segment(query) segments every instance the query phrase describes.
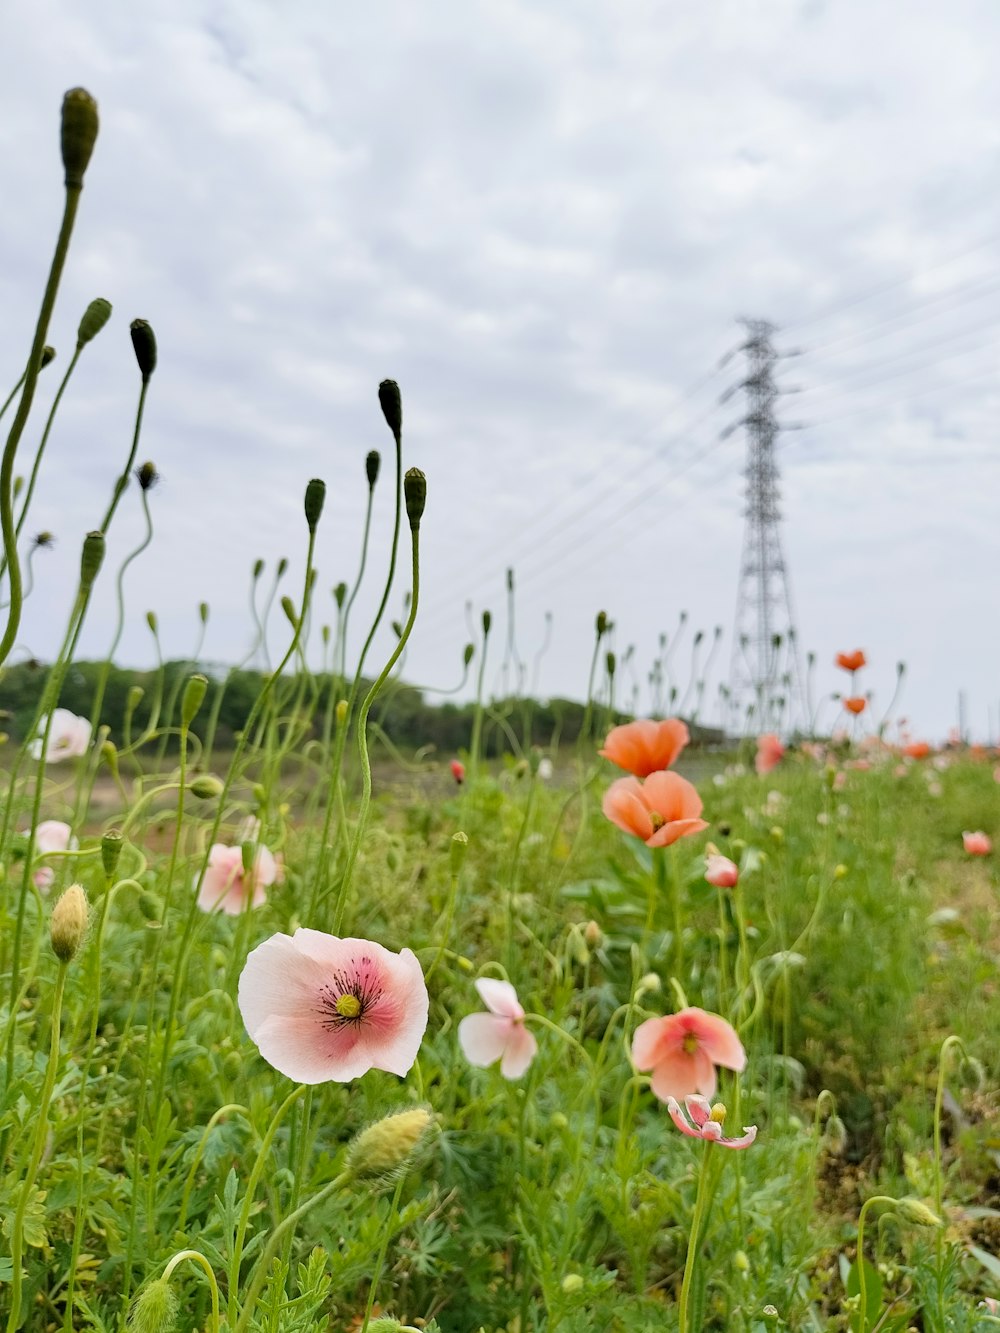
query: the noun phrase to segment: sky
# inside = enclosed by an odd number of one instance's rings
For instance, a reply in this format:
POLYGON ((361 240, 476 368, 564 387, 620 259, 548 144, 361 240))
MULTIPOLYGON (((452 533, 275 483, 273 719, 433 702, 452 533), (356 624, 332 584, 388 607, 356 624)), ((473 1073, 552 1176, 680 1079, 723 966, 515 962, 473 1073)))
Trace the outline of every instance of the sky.
MULTIPOLYGON (((776 325, 782 542, 800 647, 815 654, 814 698, 846 687, 833 655, 861 646, 870 660, 859 682, 879 718, 906 663, 900 711, 916 736, 945 737, 964 689, 971 734, 985 740, 1000 732, 996 419, 1000 416, 1000 89, 989 59, 1000 41, 1000 13, 992 1, 724 0, 700 5, 632 0, 441 0, 429 5, 182 0, 131 5, 35 0, 6 6, 0 55, 3 80, 0 376, 13 386, 25 362, 63 204, 57 128, 63 91, 82 84, 98 99, 102 124, 50 333, 59 357, 44 373, 16 468, 27 473, 85 306, 98 295, 113 302, 113 319, 82 356, 55 419, 25 533, 53 532, 56 548, 37 551, 15 658, 52 658, 66 629, 83 535, 98 522, 129 451, 140 382, 127 332, 135 316, 150 320, 160 347, 138 452, 163 474, 150 499, 155 537, 123 574, 126 621, 118 659, 142 667, 155 656, 145 612, 156 611, 163 654, 185 658, 198 642, 200 601, 211 606, 201 655, 215 665, 243 660, 252 647, 251 566, 264 559, 257 605, 267 600, 279 558, 289 562, 277 594, 300 600, 306 545, 302 493, 313 475, 329 486, 318 542, 312 656, 334 615, 333 586, 357 578, 366 505, 365 454, 383 452, 366 574, 351 620, 352 656, 382 594, 392 527, 392 442, 376 401, 379 380, 395 377, 404 395, 404 463, 427 473, 418 617, 403 668, 412 684, 449 689, 462 679, 462 650, 484 607, 494 615, 485 684, 501 689, 507 630, 506 569, 514 569, 516 654, 542 696, 585 694, 599 609, 613 620, 622 701, 650 707, 648 675, 665 633, 679 694, 687 692, 693 632, 722 630, 702 713, 711 722, 730 663, 744 521, 744 316, 776 325)), ((78 653, 102 657, 114 637, 117 571, 145 536, 139 490, 130 486, 117 515, 78 653)), ((400 619, 409 580, 406 542, 387 618, 400 619)), ((277 609, 268 620, 271 656, 279 656, 291 632, 277 609)), ((386 627, 370 660, 381 664, 395 642, 386 627)), ((820 724, 836 725, 839 705, 827 702, 820 724)))

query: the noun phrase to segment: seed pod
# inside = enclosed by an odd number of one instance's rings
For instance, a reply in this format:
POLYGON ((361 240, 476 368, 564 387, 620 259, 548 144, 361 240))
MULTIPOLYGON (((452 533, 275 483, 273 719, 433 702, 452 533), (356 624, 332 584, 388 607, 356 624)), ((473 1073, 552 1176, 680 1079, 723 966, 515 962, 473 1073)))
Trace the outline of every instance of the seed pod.
POLYGON ((181 708, 181 723, 184 728, 189 727, 204 701, 208 686, 207 676, 197 673, 189 677, 184 689, 181 708))
POLYGON ((491 628, 492 620, 491 612, 485 609, 482 613, 482 624, 484 637, 488 636, 491 628))
POLYGON ((323 510, 326 491, 326 485, 324 481, 314 478, 309 481, 306 488, 304 504, 305 516, 310 533, 314 533, 323 510))
POLYGON ((102 565, 105 553, 105 538, 103 533, 99 531, 90 531, 84 539, 81 561, 81 572, 80 581, 82 590, 89 590, 93 583, 102 565))
POLYGON ((130 326, 131 338, 143 385, 148 382, 156 368, 157 360, 157 348, 155 336, 148 321, 141 319, 134 319, 130 326))
POLYGON ((216 799, 221 795, 224 789, 224 784, 217 776, 205 774, 197 777, 189 783, 189 789, 193 795, 201 799, 216 799))
POLYGON ((386 421, 393 434, 397 447, 401 441, 402 413, 400 389, 395 380, 387 379, 380 383, 378 393, 379 401, 386 421))
POLYGON ((374 488, 379 474, 380 466, 380 453, 376 450, 372 450, 367 454, 366 461, 366 473, 369 489, 374 488))
POLYGON ((106 878, 110 881, 115 877, 123 845, 123 836, 120 830, 110 830, 103 835, 101 843, 101 854, 103 867, 106 878))
POLYGON ((97 298, 90 302, 81 319, 78 330, 77 349, 81 349, 101 331, 108 321, 112 313, 112 307, 110 302, 103 298, 97 298))
POLYGON ((471 662, 475 653, 475 646, 472 642, 465 645, 463 653, 463 664, 466 668, 471 662))
POLYGON ((45 345, 42 350, 40 361, 40 369, 44 369, 48 365, 56 358, 56 351, 51 345, 45 345))
POLYGON ((608 628, 608 620, 606 612, 602 610, 597 613, 596 620, 596 631, 598 638, 603 637, 608 628))
POLYGON ((404 479, 404 493, 406 509, 411 531, 418 531, 426 500, 426 479, 424 474, 420 469, 412 468, 406 472, 404 479))
POLYGON ((61 148, 67 189, 82 189, 84 175, 92 154, 99 128, 97 101, 84 89, 79 87, 70 90, 65 94, 62 107, 61 148))

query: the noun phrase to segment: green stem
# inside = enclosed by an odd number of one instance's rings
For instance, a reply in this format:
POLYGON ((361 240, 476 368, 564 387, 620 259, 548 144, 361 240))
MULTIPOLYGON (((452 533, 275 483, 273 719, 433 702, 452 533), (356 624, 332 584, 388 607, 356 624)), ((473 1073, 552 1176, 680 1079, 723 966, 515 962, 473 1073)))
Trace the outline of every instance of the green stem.
POLYGON ((710 1155, 712 1144, 704 1143, 702 1161, 693 1215, 679 1302, 679 1333, 689 1333, 689 1321, 691 1289, 699 1256, 700 1237, 706 1205, 709 1195, 710 1155))
POLYGON ((864 1233, 867 1214, 870 1208, 876 1204, 896 1205, 897 1200, 889 1196, 875 1195, 866 1200, 861 1209, 859 1216, 857 1242, 857 1264, 859 1287, 859 1312, 858 1333, 867 1333, 867 1287, 864 1256, 864 1233))
POLYGON ((203 1269, 207 1276, 210 1289, 212 1314, 209 1327, 210 1333, 220 1333, 220 1316, 219 1293, 217 1279, 211 1265, 204 1255, 195 1250, 188 1249, 175 1254, 168 1263, 163 1273, 162 1280, 168 1283, 174 1270, 182 1261, 189 1260, 195 1262, 203 1269))

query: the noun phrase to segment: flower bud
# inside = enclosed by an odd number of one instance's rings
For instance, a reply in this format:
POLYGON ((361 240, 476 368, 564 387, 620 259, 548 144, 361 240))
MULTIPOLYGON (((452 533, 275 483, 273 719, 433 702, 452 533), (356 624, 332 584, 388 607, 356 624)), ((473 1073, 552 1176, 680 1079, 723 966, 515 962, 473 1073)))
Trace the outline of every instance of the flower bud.
POLYGON ((424 473, 416 468, 411 468, 406 473, 404 479, 404 493, 406 509, 411 531, 418 530, 425 506, 426 496, 426 479, 424 473))
POLYGON ((463 666, 468 667, 474 657, 475 651, 475 645, 472 643, 467 643, 463 651, 463 666))
POLYGON ((208 686, 208 680, 206 676, 200 673, 195 673, 188 678, 184 688, 181 707, 181 723, 183 728, 188 728, 197 714, 205 698, 208 686))
POLYGON ((62 964, 68 964, 79 950, 85 935, 88 923, 88 904, 83 888, 76 884, 69 887, 61 896, 53 909, 50 921, 50 940, 53 951, 62 964))
POLYGON ((750 1268, 749 1259, 744 1250, 736 1250, 733 1256, 733 1265, 740 1274, 745 1275, 749 1272, 750 1268))
POLYGON ((288 561, 286 557, 283 557, 279 559, 276 569, 276 577, 278 581, 283 577, 288 567, 288 561))
POLYGON ((379 401, 386 421, 398 446, 401 440, 402 414, 400 390, 395 380, 387 379, 380 383, 378 393, 379 401))
POLYGON ((207 624, 209 618, 210 610, 209 604, 205 601, 199 602, 199 617, 200 621, 203 625, 207 624))
POLYGON ((295 606, 292 600, 289 596, 285 595, 281 598, 281 606, 294 631, 298 628, 298 618, 295 606))
POLYGON ((265 562, 259 558, 254 563, 252 570, 252 578, 255 583, 259 579, 264 570, 265 562))
POLYGON ((449 858, 450 872, 453 878, 457 878, 460 873, 464 863, 468 848, 469 839, 466 833, 461 830, 452 835, 450 842, 450 854, 449 858))
POLYGON ((347 587, 346 583, 342 581, 336 585, 332 592, 338 609, 342 609, 346 598, 347 591, 347 587))
POLYGON ((147 384, 156 368, 157 360, 157 347, 154 333, 148 321, 141 319, 134 319, 130 326, 130 333, 136 359, 140 371, 143 384, 147 384))
POLYGON ((129 1312, 128 1327, 131 1333, 173 1333, 178 1311, 178 1300, 166 1278, 161 1278, 148 1284, 137 1296, 129 1312))
POLYGON ((150 461, 146 461, 135 471, 135 475, 142 491, 147 492, 155 486, 160 478, 154 464, 150 461))
POLYGON ((943 1225, 941 1218, 930 1208, 919 1200, 912 1198, 904 1198, 897 1201, 897 1211, 904 1220, 916 1226, 939 1227, 943 1225))
POLYGON ((347 719, 349 706, 349 700, 342 699, 337 702, 335 710, 336 723, 338 727, 343 726, 347 719))
POLYGON ((63 98, 61 132, 61 147, 66 189, 82 189, 84 175, 92 154, 99 128, 97 102, 85 89, 77 87, 68 91, 63 98))
POLYGON ((130 687, 126 700, 126 710, 127 716, 133 714, 138 705, 141 701, 145 692, 141 686, 134 685, 130 687))
POLYGON ((597 613, 595 625, 598 639, 602 638, 608 629, 608 618, 606 612, 602 610, 597 613))
POLYGON ((105 538, 103 533, 99 531, 91 531, 86 536, 84 541, 81 562, 80 582, 82 591, 89 591, 102 565, 105 553, 105 538))
POLYGON ((367 454, 365 467, 368 484, 370 489, 375 487, 379 473, 380 467, 380 453, 376 450, 372 450, 367 454))
POLYGON ((193 779, 189 784, 189 791, 199 799, 217 799, 222 793, 224 789, 224 783, 217 777, 210 774, 203 774, 193 779))
POLYGON ((42 350, 39 369, 43 369, 55 359, 56 355, 56 351, 51 345, 45 345, 42 350))
POLYGON ((566 1294, 575 1294, 582 1290, 584 1286, 584 1278, 579 1274, 572 1273, 566 1275, 561 1282, 562 1291, 566 1294))
POLYGON ((78 328, 77 349, 81 349, 101 331, 108 321, 112 313, 111 303, 104 298, 97 298, 89 304, 82 317, 78 328))
POLYGON ((594 920, 589 920, 584 927, 584 938, 588 946, 593 949, 600 948, 604 941, 604 934, 599 924, 594 920))
POLYGON ((124 840, 120 830, 109 830, 103 836, 101 842, 101 852, 102 864, 106 878, 110 881, 114 879, 116 875, 124 840))
POLYGON ((606 665, 607 673, 610 677, 614 677, 616 668, 616 657, 615 653, 609 651, 606 655, 606 665))
POLYGON ((492 620, 491 612, 485 609, 482 613, 482 625, 484 637, 488 636, 491 628, 492 620))
POLYGON ((345 1165, 348 1172, 357 1180, 370 1180, 393 1175, 404 1168, 431 1124, 431 1114, 424 1108, 416 1108, 386 1116, 356 1136, 348 1146, 345 1165))
POLYGON ((309 532, 314 533, 318 524, 324 505, 326 490, 326 485, 324 481, 314 477, 308 482, 305 494, 304 505, 304 510, 309 532))
POLYGON ((119 775, 118 756, 117 748, 111 740, 105 739, 102 743, 100 749, 101 758, 108 766, 113 776, 117 779, 119 775))
POLYGON ((158 632, 158 618, 155 612, 151 610, 146 612, 146 621, 151 633, 155 636, 158 632))

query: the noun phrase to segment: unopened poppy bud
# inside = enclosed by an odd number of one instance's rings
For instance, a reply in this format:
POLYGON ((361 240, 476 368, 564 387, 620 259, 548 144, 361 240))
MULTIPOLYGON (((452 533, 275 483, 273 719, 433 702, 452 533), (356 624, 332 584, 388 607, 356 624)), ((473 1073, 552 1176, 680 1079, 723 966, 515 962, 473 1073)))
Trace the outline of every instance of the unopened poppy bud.
POLYGON ((129 327, 136 360, 141 374, 143 384, 147 384, 155 370, 157 362, 157 348, 155 336, 148 321, 141 319, 134 319, 129 327))
POLYGON ((467 643, 463 651, 463 664, 466 668, 471 662, 475 653, 475 645, 472 643, 467 643))
POLYGON ((662 988, 662 983, 660 977, 655 973, 650 972, 643 975, 640 979, 636 987, 635 996, 637 1000, 646 994, 655 993, 659 993, 662 988))
POLYGON ((740 1274, 745 1275, 750 1271, 750 1262, 744 1250, 737 1250, 733 1256, 733 1266, 740 1274))
POLYGON ((449 859, 451 876, 457 878, 463 867, 468 848, 469 839, 465 831, 459 831, 452 835, 450 842, 450 854, 449 859))
POLYGON ((77 348, 79 350, 95 337, 107 323, 112 313, 112 307, 110 302, 103 298, 95 298, 87 307, 78 327, 77 348))
POLYGON ((256 843, 252 840, 244 840, 241 844, 241 859, 244 874, 251 875, 253 871, 257 848, 256 843))
POLYGON ((161 1278, 150 1283, 138 1294, 129 1312, 128 1327, 131 1333, 174 1333, 178 1310, 178 1300, 167 1279, 161 1278))
POLYGON ((492 620, 492 616, 490 610, 484 610, 482 613, 482 625, 484 636, 488 636, 491 628, 492 620))
POLYGON ((370 488, 374 488, 378 478, 380 467, 380 453, 376 450, 371 450, 367 455, 365 464, 367 481, 370 488))
POLYGON ((286 595, 281 598, 281 606, 283 611, 290 623, 293 629, 298 629, 298 618, 295 606, 291 598, 286 595))
POLYGON ((332 592, 338 609, 342 608, 346 599, 347 589, 346 583, 342 581, 336 585, 332 592))
POLYGON ((82 189, 84 176, 94 148, 99 128, 98 108, 95 100, 85 89, 77 87, 68 91, 63 98, 61 129, 61 149, 67 189, 82 189))
POLYGON ((394 380, 386 379, 380 383, 378 393, 379 401, 386 421, 398 446, 401 439, 402 415, 401 398, 398 385, 394 380))
POLYGON ((199 672, 189 677, 185 685, 181 708, 181 719, 182 727, 188 728, 201 707, 207 692, 208 678, 199 672))
POLYGON ((151 633, 155 636, 158 632, 158 618, 155 612, 151 610, 146 613, 146 621, 151 633))
POLYGON ((595 625, 597 635, 599 639, 607 632, 608 626, 608 618, 606 612, 602 610, 597 613, 595 625))
POLYGON ((616 668, 616 656, 614 652, 608 652, 606 655, 606 667, 608 676, 613 678, 616 668))
POLYGON ((322 479, 314 478, 308 482, 305 494, 304 507, 305 516, 310 533, 314 533, 320 518, 324 505, 326 490, 326 484, 322 479))
POLYGON ((55 348, 49 345, 45 345, 42 350, 39 369, 43 369, 53 361, 57 354, 55 348))
POLYGON ((99 531, 91 531, 86 535, 82 549, 80 582, 82 590, 86 591, 90 589, 102 565, 106 547, 104 534, 99 531))
POLYGON ((415 1108, 387 1116, 357 1135, 348 1146, 345 1165, 348 1173, 357 1180, 374 1179, 393 1175, 404 1168, 431 1124, 431 1114, 424 1108, 415 1108))
POLYGON ((278 562, 276 569, 276 577, 279 581, 283 577, 288 567, 288 559, 285 557, 281 557, 278 562))
POLYGON ((141 686, 135 685, 130 687, 126 700, 126 711, 130 715, 134 712, 144 695, 145 691, 141 686))
POLYGON ((109 830, 103 836, 101 842, 101 852, 102 864, 106 878, 110 881, 115 877, 120 858, 124 840, 120 830, 109 830))
POLYGON ((402 637, 403 629, 401 623, 397 620, 391 620, 391 627, 398 640, 402 637))
POLYGON ((342 699, 337 702, 335 710, 336 723, 338 727, 343 726, 347 719, 349 707, 349 700, 342 699))
POLYGON ((203 774, 193 779, 189 784, 189 789, 194 796, 200 799, 217 799, 222 793, 224 789, 224 783, 217 777, 210 774, 203 774))
POLYGON ((897 1210, 904 1220, 916 1226, 939 1227, 943 1225, 940 1217, 930 1208, 919 1200, 912 1198, 904 1198, 897 1201, 897 1210))
POLYGON ((511 594, 514 590, 514 571, 510 566, 506 570, 506 581, 507 591, 511 594))
POLYGON ((107 764, 113 775, 117 778, 118 774, 118 753, 117 748, 111 740, 107 739, 102 743, 100 750, 101 759, 107 764))
POLYGON ((85 935, 88 923, 88 904, 83 888, 76 884, 69 887, 61 896, 54 907, 50 922, 50 940, 53 951, 61 963, 68 964, 79 950, 85 935))
POLYGON ((842 863, 840 863, 835 866, 833 873, 835 879, 838 880, 845 878, 849 872, 847 866, 842 863))
POLYGON ((146 461, 134 472, 141 489, 146 493, 155 486, 159 480, 159 475, 154 464, 150 461, 146 461))
POLYGON ((424 510, 426 499, 426 479, 424 474, 420 469, 412 468, 406 472, 404 479, 404 493, 406 509, 411 531, 416 531, 419 527, 424 510))
POLYGON ((566 1294, 575 1294, 582 1290, 584 1286, 584 1278, 579 1274, 572 1273, 566 1275, 562 1280, 561 1285, 562 1291, 566 1294))
POLYGON ((604 934, 599 924, 593 920, 589 920, 584 927, 584 938, 588 946, 593 949, 599 948, 604 943, 604 934))
POLYGON ((255 562, 252 568, 252 577, 255 582, 259 579, 265 568, 265 563, 262 559, 258 558, 255 562))
POLYGON ((846 1150, 848 1139, 847 1129, 841 1117, 835 1113, 828 1117, 824 1130, 823 1138, 827 1150, 834 1155, 842 1155, 846 1150))

